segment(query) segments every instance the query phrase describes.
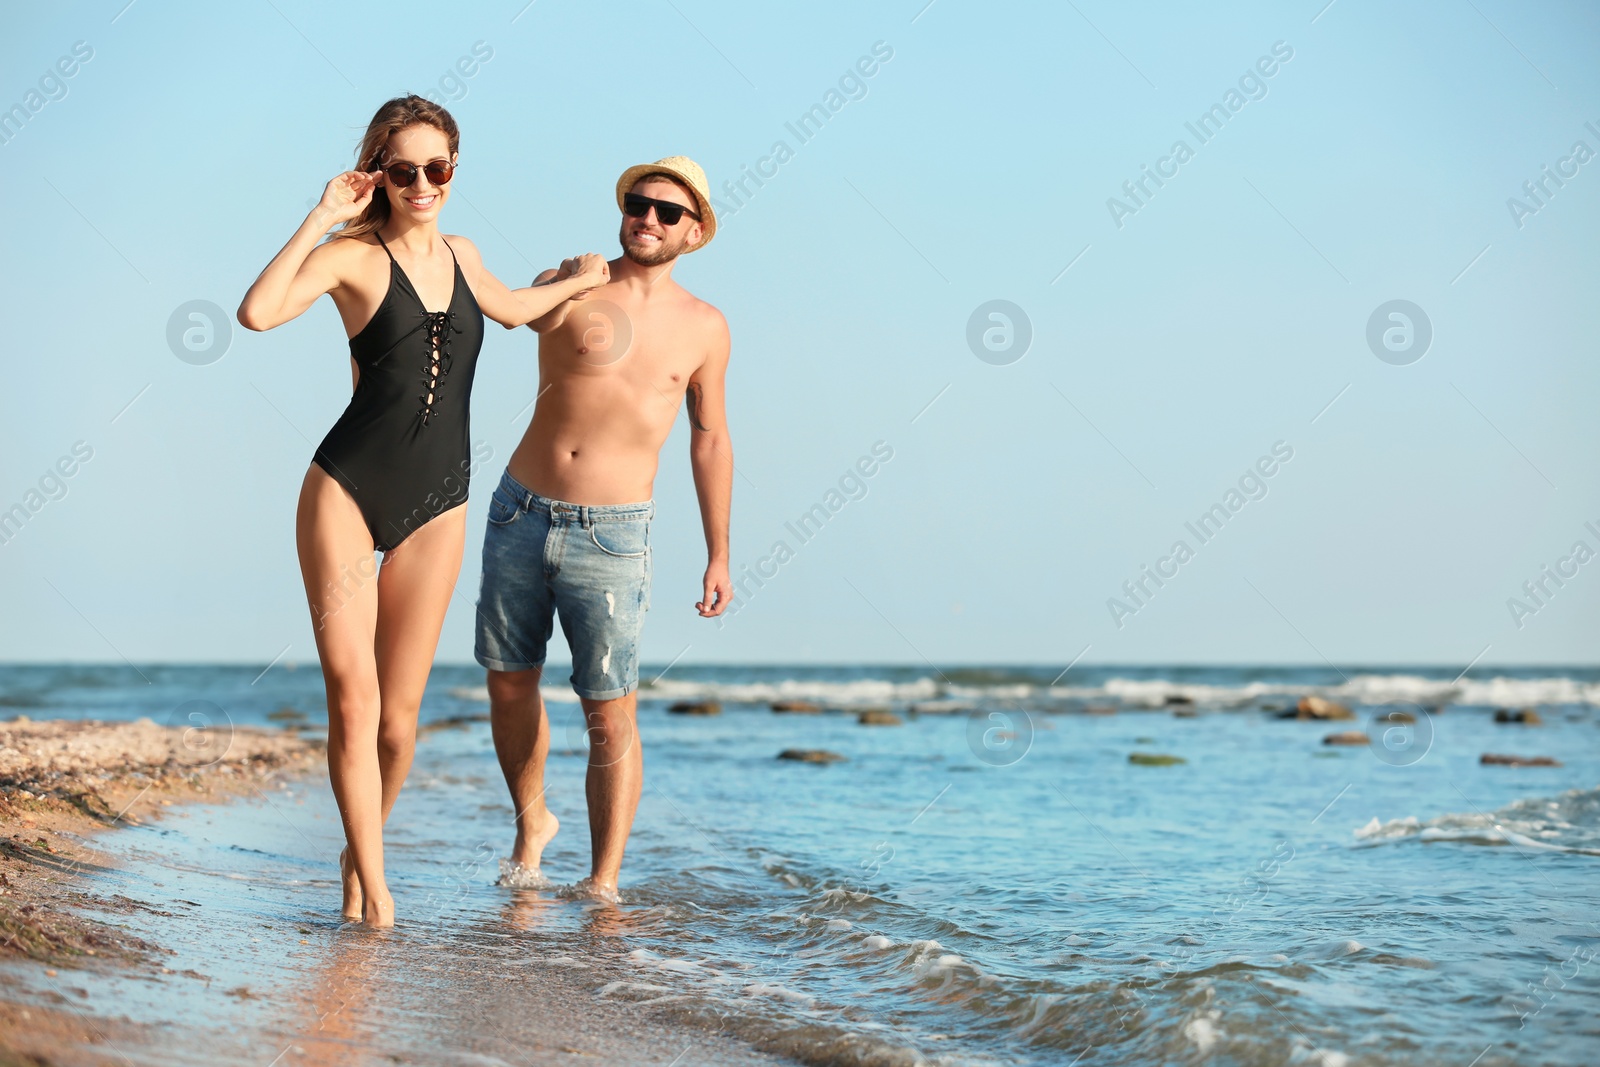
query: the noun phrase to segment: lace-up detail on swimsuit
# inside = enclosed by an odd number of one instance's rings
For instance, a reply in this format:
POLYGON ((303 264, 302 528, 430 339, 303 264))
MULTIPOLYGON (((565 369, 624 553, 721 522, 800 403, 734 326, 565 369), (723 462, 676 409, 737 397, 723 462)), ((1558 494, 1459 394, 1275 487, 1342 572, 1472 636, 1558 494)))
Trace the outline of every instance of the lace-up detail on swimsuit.
POLYGON ((421 405, 418 410, 423 425, 427 426, 433 414, 436 403, 443 394, 443 385, 451 367, 450 341, 452 333, 461 332, 459 327, 455 326, 453 312, 425 312, 422 327, 426 332, 428 340, 428 355, 422 368, 422 391, 418 398, 421 405))

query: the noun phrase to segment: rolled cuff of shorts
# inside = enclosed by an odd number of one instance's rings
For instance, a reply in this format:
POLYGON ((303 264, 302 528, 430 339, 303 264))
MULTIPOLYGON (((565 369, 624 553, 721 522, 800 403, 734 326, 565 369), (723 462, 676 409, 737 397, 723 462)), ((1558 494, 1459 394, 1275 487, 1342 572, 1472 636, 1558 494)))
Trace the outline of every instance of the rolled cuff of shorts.
POLYGON ((598 701, 618 699, 635 691, 640 683, 636 680, 622 687, 604 690, 587 690, 578 686, 575 681, 572 682, 574 690, 580 698, 598 701))
POLYGON ((545 662, 531 663, 524 663, 510 662, 492 658, 475 651, 475 658, 479 664, 490 670, 504 672, 517 672, 537 669, 542 670, 545 662))

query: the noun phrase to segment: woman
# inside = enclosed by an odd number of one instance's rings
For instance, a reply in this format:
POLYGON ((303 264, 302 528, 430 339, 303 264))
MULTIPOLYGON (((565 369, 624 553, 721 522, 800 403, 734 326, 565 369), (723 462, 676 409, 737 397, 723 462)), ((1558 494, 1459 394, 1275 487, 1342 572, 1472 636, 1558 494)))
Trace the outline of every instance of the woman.
POLYGON ((265 331, 297 317, 325 293, 331 295, 349 336, 354 383, 351 403, 316 451, 301 488, 296 521, 297 546, 327 692, 329 769, 348 844, 340 857, 345 919, 392 926, 394 904, 384 878, 382 829, 412 762, 419 706, 462 559, 469 458, 468 401, 485 315, 508 328, 524 324, 608 279, 608 266, 600 255, 579 256, 573 276, 513 292, 488 272, 470 240, 440 234, 437 221, 458 159, 459 129, 446 110, 416 95, 388 100, 373 117, 359 148, 357 169, 330 180, 320 202, 250 288, 237 313, 243 327, 265 331), (332 240, 318 244, 331 228, 342 225, 332 240))

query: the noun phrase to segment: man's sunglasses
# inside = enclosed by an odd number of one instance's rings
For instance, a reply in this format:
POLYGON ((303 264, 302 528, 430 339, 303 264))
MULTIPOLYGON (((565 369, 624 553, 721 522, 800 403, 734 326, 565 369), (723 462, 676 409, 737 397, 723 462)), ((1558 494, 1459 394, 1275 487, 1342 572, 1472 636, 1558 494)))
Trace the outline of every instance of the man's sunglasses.
MULTIPOLYGON (((398 188, 408 188, 418 180, 419 168, 413 164, 405 162, 397 162, 381 168, 392 184, 398 188)), ((453 176, 455 165, 447 160, 434 160, 420 168, 420 172, 426 175, 430 183, 437 186, 442 186, 448 183, 453 176)))
POLYGON ((638 194, 628 193, 624 195, 623 210, 626 215, 633 218, 644 218, 652 207, 655 208, 657 218, 663 226, 671 227, 677 224, 685 213, 697 221, 701 221, 701 216, 693 210, 675 203, 646 197, 638 194))

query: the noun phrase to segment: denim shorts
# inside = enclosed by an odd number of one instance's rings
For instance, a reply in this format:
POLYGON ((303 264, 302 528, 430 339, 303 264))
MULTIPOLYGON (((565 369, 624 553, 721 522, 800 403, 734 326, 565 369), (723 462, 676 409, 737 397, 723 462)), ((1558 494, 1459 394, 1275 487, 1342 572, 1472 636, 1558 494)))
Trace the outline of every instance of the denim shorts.
POLYGON ((618 699, 638 686, 638 646, 649 599, 651 573, 650 524, 654 514, 654 502, 598 506, 586 506, 545 498, 528 490, 505 473, 491 498, 482 558, 483 570, 477 614, 475 658, 492 671, 520 671, 543 667, 557 614, 573 656, 572 686, 579 696, 595 700, 618 699))

